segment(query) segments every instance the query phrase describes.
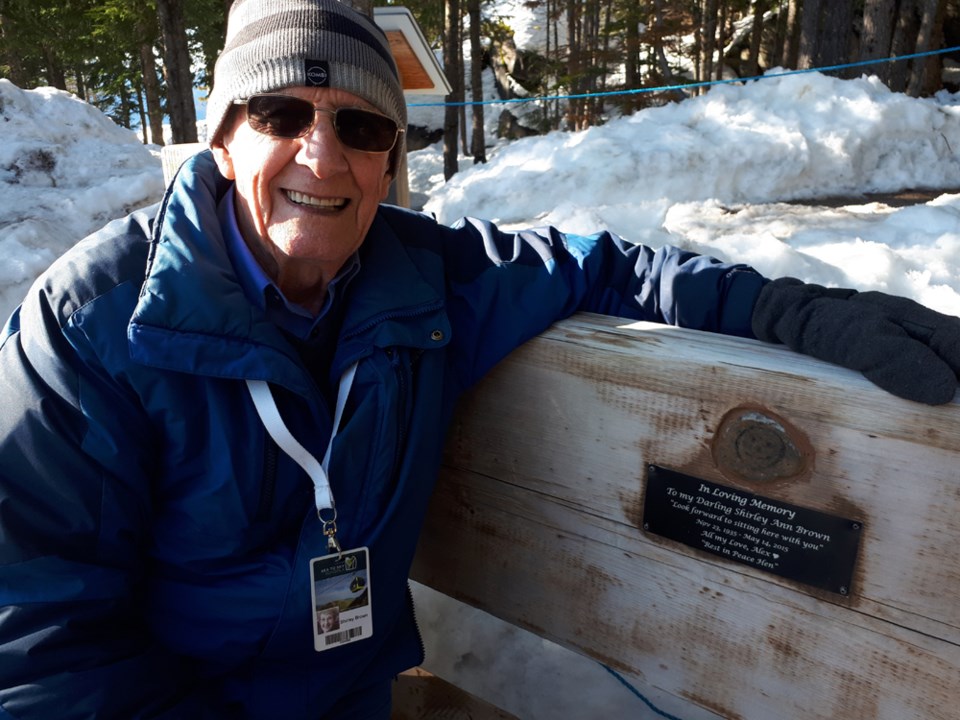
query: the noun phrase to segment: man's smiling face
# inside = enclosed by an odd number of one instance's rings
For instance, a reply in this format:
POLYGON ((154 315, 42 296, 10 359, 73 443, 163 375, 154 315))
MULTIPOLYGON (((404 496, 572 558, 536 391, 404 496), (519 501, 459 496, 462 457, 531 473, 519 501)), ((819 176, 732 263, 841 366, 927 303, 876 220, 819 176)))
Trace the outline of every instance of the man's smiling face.
MULTIPOLYGON (((337 139, 330 114, 318 113, 315 127, 305 137, 290 139, 275 138, 257 132, 246 123, 243 107, 236 107, 213 151, 222 175, 236 182, 236 214, 243 237, 261 264, 292 300, 310 284, 323 290, 337 272, 362 243, 373 220, 379 203, 386 197, 391 179, 388 172, 390 153, 364 153, 346 147, 337 139)), ((317 107, 332 110, 342 107, 376 108, 351 93, 337 89, 293 87, 278 92, 307 99, 317 107)))

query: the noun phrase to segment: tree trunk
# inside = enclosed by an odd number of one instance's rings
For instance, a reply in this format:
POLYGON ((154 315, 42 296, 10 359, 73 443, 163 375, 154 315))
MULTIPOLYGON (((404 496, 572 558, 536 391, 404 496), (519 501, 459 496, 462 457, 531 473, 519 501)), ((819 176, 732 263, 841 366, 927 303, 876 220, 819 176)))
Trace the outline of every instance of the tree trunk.
MULTIPOLYGON (((612 0, 604 0, 604 15, 601 26, 600 68, 599 89, 600 93, 607 93, 607 79, 609 71, 611 26, 612 22, 612 0)), ((600 122, 605 109, 604 96, 601 94, 597 99, 594 107, 595 117, 594 123, 600 122)))
POLYGON ((801 22, 801 30, 799 44, 797 67, 803 69, 815 67, 820 63, 820 34, 822 7, 821 0, 804 0, 802 9, 801 22))
POLYGON ((460 75, 459 80, 459 92, 458 96, 459 110, 458 124, 460 135, 460 147, 463 148, 464 153, 468 152, 469 144, 467 129, 466 104, 466 63, 464 57, 463 50, 464 40, 466 33, 464 26, 464 6, 462 2, 458 9, 459 20, 458 27, 458 50, 457 55, 460 75))
POLYGON ((86 83, 83 72, 82 67, 74 67, 73 72, 74 79, 77 90, 77 96, 84 101, 88 101, 86 83))
MULTIPOLYGON (((854 36, 852 31, 854 18, 854 0, 833 0, 824 4, 819 46, 819 65, 826 66, 844 64, 856 58, 851 57, 851 40, 854 36)), ((843 74, 849 76, 849 71, 843 74)))
MULTIPOLYGON (((639 4, 630 2, 624 10, 625 34, 625 64, 624 68, 626 89, 636 89, 640 87, 641 82, 639 66, 640 44, 639 21, 639 4)), ((654 23, 655 27, 662 10, 659 6, 663 0, 655 0, 654 23)))
POLYGON ((782 64, 787 68, 794 69, 798 69, 799 48, 799 44, 801 33, 801 19, 802 15, 800 7, 800 0, 789 0, 788 4, 784 48, 782 59, 782 64))
MULTIPOLYGON (((459 0, 444 0, 444 72, 451 85, 451 92, 447 97, 447 103, 458 103, 462 96, 460 63, 459 20, 459 0)), ((443 144, 444 172, 445 181, 451 179, 458 170, 458 130, 459 108, 455 105, 449 104, 445 107, 443 144)))
POLYGON ((18 53, 10 50, 7 44, 17 35, 14 21, 0 10, 0 47, 3 51, 0 55, 0 62, 8 68, 9 75, 8 79, 18 87, 23 88, 28 84, 28 77, 24 70, 18 53))
POLYGON ((121 126, 129 129, 130 127, 131 104, 130 100, 129 93, 126 87, 124 87, 120 90, 119 97, 119 118, 115 117, 114 120, 121 126))
POLYGON ((483 91, 482 82, 483 50, 481 42, 481 23, 480 0, 468 0, 468 6, 470 33, 471 59, 472 117, 472 129, 471 152, 475 164, 486 163, 484 123, 483 91))
MULTIPOLYGON (((863 27, 860 57, 861 61, 873 60, 888 57, 891 51, 891 46, 893 35, 894 15, 896 8, 896 0, 865 0, 863 15, 863 27)), ((872 66, 866 66, 868 71, 877 75, 885 84, 889 84, 891 71, 890 63, 885 62, 872 66)))
POLYGON ((758 64, 768 67, 782 64, 787 28, 787 17, 786 4, 785 0, 775 0, 774 44, 765 64, 762 60, 758 64))
POLYGON ((58 54, 54 48, 49 45, 45 44, 42 47, 46 65, 46 78, 49 85, 58 89, 67 91, 65 72, 62 62, 58 54))
POLYGON ((171 128, 172 139, 174 143, 190 143, 198 141, 193 93, 193 77, 191 69, 191 61, 183 19, 181 0, 157 0, 158 17, 163 38, 164 56, 164 66, 167 82, 167 99, 171 128))
MULTIPOLYGON (((914 52, 919 31, 919 17, 914 0, 901 0, 896 20, 890 54, 894 56, 901 56, 910 54, 914 52)), ((888 85, 893 92, 906 92, 909 75, 909 65, 904 61, 890 62, 890 77, 888 85)))
MULTIPOLYGON (((552 6, 552 0, 544 0, 545 8, 545 46, 544 55, 548 68, 550 67, 552 58, 551 24, 553 11, 552 6)), ((550 111, 549 106, 557 103, 548 102, 542 104, 541 109, 542 122, 545 127, 549 126, 550 120, 550 111)), ((553 73, 548 70, 543 82, 544 94, 546 94, 552 79, 553 73)))
POLYGON ((725 53, 727 33, 727 25, 729 5, 727 0, 720 0, 718 4, 719 6, 719 16, 717 26, 717 57, 714 71, 716 80, 722 80, 725 63, 725 53))
MULTIPOLYGON (((594 93, 596 76, 593 70, 596 66, 597 50, 597 33, 596 10, 598 6, 597 0, 582 0, 584 12, 582 16, 581 33, 581 58, 582 80, 579 92, 583 94, 594 93)), ((593 104, 593 97, 582 99, 582 110, 580 124, 578 129, 585 129, 593 124, 592 110, 593 104)))
POLYGON ((164 145, 163 130, 163 115, 160 89, 153 50, 153 46, 145 43, 140 45, 140 57, 144 91, 146 103, 146 112, 148 120, 151 142, 160 146, 164 145))
MULTIPOLYGON (((568 0, 567 5, 568 39, 569 44, 567 68, 569 95, 577 95, 581 93, 582 87, 582 27, 581 6, 579 0, 568 0)), ((583 98, 573 98, 568 101, 568 117, 567 121, 569 129, 574 131, 580 129, 583 119, 583 98)))
POLYGON ((747 74, 749 76, 758 76, 762 72, 760 58, 762 39, 764 27, 764 15, 768 7, 768 0, 756 0, 754 5, 753 22, 753 26, 751 36, 750 51, 747 74))
MULTIPOLYGON (((920 53, 926 52, 932 49, 937 41, 942 37, 945 6, 945 0, 922 0, 920 22, 915 52, 920 53)), ((940 55, 923 58, 916 58, 910 62, 911 72, 907 90, 908 94, 914 97, 919 97, 926 91, 938 84, 942 60, 940 55)))
POLYGON ((663 39, 664 13, 663 0, 654 0, 654 7, 655 11, 654 16, 653 50, 656 58, 656 65, 659 69, 662 79, 665 83, 672 84, 673 78, 671 70, 665 54, 663 39))
MULTIPOLYGON (((597 90, 597 70, 600 53, 599 35, 600 31, 599 13, 600 5, 599 0, 585 0, 585 9, 583 27, 583 38, 584 60, 582 64, 584 75, 581 93, 592 94, 597 90)), ((583 116, 579 130, 596 124, 596 97, 588 97, 583 100, 583 116)))
MULTIPOLYGON (((718 4, 717 0, 705 0, 703 14, 700 25, 701 29, 700 77, 705 81, 709 81, 713 75, 713 57, 716 46, 718 4)), ((701 92, 706 91, 701 88, 701 92)))

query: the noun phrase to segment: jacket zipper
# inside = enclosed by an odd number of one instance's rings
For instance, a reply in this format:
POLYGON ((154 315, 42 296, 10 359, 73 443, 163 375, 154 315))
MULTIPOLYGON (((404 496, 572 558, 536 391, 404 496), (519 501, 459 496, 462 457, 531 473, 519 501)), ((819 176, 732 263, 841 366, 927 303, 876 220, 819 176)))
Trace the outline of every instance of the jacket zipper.
POLYGON ((410 385, 417 363, 424 350, 415 348, 409 350, 409 364, 405 367, 402 361, 402 354, 391 348, 386 351, 394 370, 398 385, 397 421, 398 433, 394 456, 392 479, 395 484, 399 475, 401 462, 405 446, 408 431, 407 418, 409 414, 410 385))
MULTIPOLYGON (((385 352, 397 378, 399 388, 400 400, 398 404, 398 437, 394 455, 392 479, 396 483, 400 468, 400 462, 406 438, 407 429, 406 424, 407 384, 399 354, 392 348, 387 348, 385 352)), ((344 340, 351 339, 360 335, 381 323, 393 319, 412 318, 428 314, 442 309, 444 304, 442 300, 410 310, 396 310, 383 313, 371 319, 343 336, 344 340)), ((424 351, 419 348, 417 357, 424 351)))
POLYGON ((392 348, 387 348, 386 353, 394 371, 398 385, 397 420, 397 435, 391 476, 392 482, 396 483, 400 470, 400 464, 406 439, 407 429, 406 425, 408 384, 405 369, 399 352, 392 348))
POLYGON ((265 439, 263 473, 258 509, 256 519, 262 521, 269 517, 274 500, 279 454, 279 447, 269 435, 265 432, 265 439))

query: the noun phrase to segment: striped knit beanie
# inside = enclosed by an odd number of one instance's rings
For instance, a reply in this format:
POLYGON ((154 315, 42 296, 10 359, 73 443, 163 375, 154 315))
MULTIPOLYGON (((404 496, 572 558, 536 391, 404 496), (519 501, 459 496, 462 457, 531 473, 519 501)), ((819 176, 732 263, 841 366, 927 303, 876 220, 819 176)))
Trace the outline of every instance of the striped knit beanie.
POLYGON ((406 107, 397 69, 385 34, 371 19, 337 0, 235 0, 230 8, 225 45, 215 65, 213 88, 208 100, 206 117, 208 142, 214 142, 232 102, 259 93, 274 92, 290 86, 338 88, 349 92, 369 102, 382 113, 395 120, 402 130, 407 125, 406 107))

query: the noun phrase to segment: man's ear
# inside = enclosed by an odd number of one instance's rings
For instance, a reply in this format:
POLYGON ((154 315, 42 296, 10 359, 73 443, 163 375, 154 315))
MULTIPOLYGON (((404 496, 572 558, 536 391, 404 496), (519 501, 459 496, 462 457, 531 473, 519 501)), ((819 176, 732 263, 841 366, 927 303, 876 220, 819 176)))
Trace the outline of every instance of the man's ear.
POLYGON ((234 134, 237 120, 235 105, 234 107, 229 108, 210 145, 213 156, 221 174, 228 180, 236 180, 232 157, 228 147, 234 134))
POLYGON ((379 202, 382 202, 386 200, 389 194, 391 184, 394 179, 393 175, 387 171, 381 179, 380 194, 379 202))
POLYGON ((211 145, 211 151, 220 172, 227 180, 235 180, 235 175, 232 157, 229 150, 224 142, 224 133, 221 132, 216 140, 211 145))
POLYGON ((386 167, 385 174, 381 181, 381 193, 380 202, 384 201, 388 197, 391 183, 396 179, 397 172, 401 162, 401 151, 395 148, 390 154, 386 167))

